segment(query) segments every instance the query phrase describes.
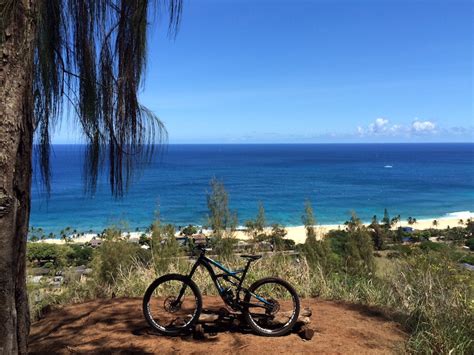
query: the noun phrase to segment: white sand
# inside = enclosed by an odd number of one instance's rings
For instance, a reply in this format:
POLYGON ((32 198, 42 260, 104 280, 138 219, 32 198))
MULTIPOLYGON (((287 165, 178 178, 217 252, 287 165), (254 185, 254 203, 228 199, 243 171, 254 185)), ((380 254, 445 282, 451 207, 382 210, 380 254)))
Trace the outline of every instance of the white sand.
MULTIPOLYGON (((461 218, 465 223, 469 218, 474 219, 474 213, 467 211, 462 211, 449 214, 447 216, 436 218, 437 226, 433 226, 434 219, 426 219, 418 220, 415 224, 409 225, 406 221, 402 221, 393 228, 397 228, 400 226, 407 227, 411 227, 416 230, 422 230, 431 228, 442 229, 449 227, 455 227, 460 226, 459 221, 461 218)), ((290 227, 286 227, 287 232, 286 239, 291 239, 297 244, 306 242, 306 232, 304 226, 292 226, 290 227)), ((320 239, 330 230, 345 229, 345 225, 317 225, 316 228, 317 238, 320 239)), ((81 244, 88 242, 98 235, 97 234, 89 233, 82 236, 71 238, 71 242, 81 244)), ((123 235, 128 236, 130 240, 137 240, 143 232, 130 232, 123 235)), ((251 237, 243 231, 238 231, 234 234, 236 238, 245 240, 251 237)), ((60 239, 46 239, 38 242, 48 243, 61 244, 65 242, 60 239)))

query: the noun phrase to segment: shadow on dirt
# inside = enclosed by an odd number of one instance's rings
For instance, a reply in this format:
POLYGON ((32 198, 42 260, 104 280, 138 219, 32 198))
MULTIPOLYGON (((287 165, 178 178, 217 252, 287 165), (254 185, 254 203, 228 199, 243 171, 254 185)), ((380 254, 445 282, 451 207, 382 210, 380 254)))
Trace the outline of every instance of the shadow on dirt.
MULTIPOLYGON (((179 336, 180 339, 186 341, 193 341, 195 340, 212 342, 217 340, 220 333, 254 334, 253 330, 248 326, 242 316, 237 314, 232 314, 224 308, 220 308, 218 309, 202 309, 202 315, 206 318, 212 320, 201 321, 195 325, 188 331, 179 336)), ((145 326, 134 329, 130 329, 133 335, 138 336, 163 336, 158 332, 146 324, 145 326)), ((301 326, 296 326, 292 331, 293 334, 300 330, 301 326)))

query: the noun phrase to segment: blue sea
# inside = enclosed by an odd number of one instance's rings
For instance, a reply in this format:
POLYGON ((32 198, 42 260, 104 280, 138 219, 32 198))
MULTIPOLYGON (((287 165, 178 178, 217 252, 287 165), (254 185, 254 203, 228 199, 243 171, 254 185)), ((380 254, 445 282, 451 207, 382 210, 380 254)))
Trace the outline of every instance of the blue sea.
POLYGON ((374 214, 382 216, 385 207, 392 216, 400 214, 404 218, 411 216, 418 219, 439 217, 457 211, 474 211, 474 143, 460 144, 311 144, 293 145, 289 144, 267 145, 169 145, 148 165, 142 168, 132 183, 127 194, 121 199, 112 198, 105 174, 100 177, 97 190, 93 195, 85 194, 82 173, 84 147, 79 145, 54 145, 52 157, 52 190, 49 200, 45 195, 38 178, 33 179, 31 225, 55 233, 67 226, 86 232, 91 230, 96 232, 124 220, 131 230, 148 227, 154 219, 155 211, 159 209, 162 221, 177 225, 196 224, 205 225, 207 212, 206 199, 210 180, 215 177, 223 181, 230 197, 230 207, 238 213, 240 225, 257 214, 258 200, 264 204, 267 222, 288 225, 300 225, 306 198, 312 201, 318 222, 322 224, 342 223, 349 218, 352 210, 367 222, 374 214))

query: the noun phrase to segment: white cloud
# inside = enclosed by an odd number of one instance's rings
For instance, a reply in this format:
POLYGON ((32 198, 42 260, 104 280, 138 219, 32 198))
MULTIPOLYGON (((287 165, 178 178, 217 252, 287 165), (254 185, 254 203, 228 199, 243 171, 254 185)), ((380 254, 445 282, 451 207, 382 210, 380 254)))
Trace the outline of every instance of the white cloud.
POLYGON ((388 127, 387 127, 389 123, 389 120, 384 118, 377 118, 374 123, 369 124, 368 128, 368 132, 374 134, 382 133, 386 131, 388 127))
POLYGON ((415 120, 412 124, 411 128, 412 130, 415 134, 419 133, 423 134, 428 133, 432 133, 436 132, 436 124, 433 122, 428 120, 424 121, 420 121, 416 119, 415 120))
POLYGON ((405 127, 401 125, 397 124, 391 124, 389 120, 381 117, 374 120, 374 122, 369 124, 366 129, 360 126, 357 127, 357 134, 360 136, 368 135, 373 136, 396 135, 405 131, 405 127))
POLYGON ((392 125, 389 129, 389 131, 391 134, 395 134, 400 133, 404 131, 404 127, 403 126, 398 124, 396 124, 392 125))
POLYGON ((380 117, 376 119, 365 128, 361 126, 357 126, 357 135, 362 136, 390 136, 394 137, 398 136, 425 135, 438 133, 437 126, 434 122, 427 120, 423 121, 416 118, 410 125, 397 124, 391 123, 389 119, 380 117))

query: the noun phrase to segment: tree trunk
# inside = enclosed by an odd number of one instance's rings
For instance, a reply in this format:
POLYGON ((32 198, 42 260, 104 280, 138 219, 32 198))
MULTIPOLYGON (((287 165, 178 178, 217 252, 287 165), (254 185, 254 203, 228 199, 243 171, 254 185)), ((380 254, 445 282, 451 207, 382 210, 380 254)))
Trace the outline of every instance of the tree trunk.
POLYGON ((33 132, 33 107, 32 88, 33 68, 34 12, 34 0, 23 0, 13 3, 17 9, 6 29, 0 44, 0 214, 0 354, 26 353, 29 328, 29 316, 25 277, 26 261, 26 246, 30 205, 30 193, 32 169, 31 165, 33 132))

